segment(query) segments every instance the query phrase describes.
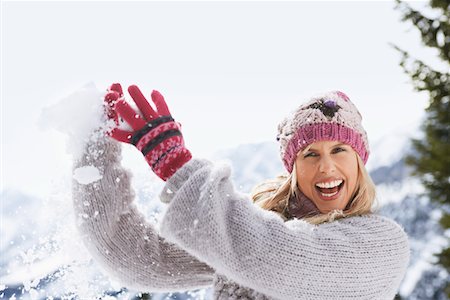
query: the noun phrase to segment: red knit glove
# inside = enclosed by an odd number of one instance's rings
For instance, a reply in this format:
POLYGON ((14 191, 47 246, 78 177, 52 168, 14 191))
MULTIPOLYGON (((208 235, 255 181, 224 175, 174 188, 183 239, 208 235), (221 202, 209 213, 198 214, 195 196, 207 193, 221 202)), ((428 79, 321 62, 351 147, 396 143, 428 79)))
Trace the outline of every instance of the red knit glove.
POLYGON ((119 115, 132 127, 133 131, 126 131, 116 127, 108 134, 115 139, 119 141, 134 144, 143 154, 147 162, 155 173, 162 179, 166 180, 172 176, 176 171, 192 158, 190 151, 184 147, 184 140, 180 131, 181 127, 179 123, 175 122, 170 113, 166 103, 162 95, 158 91, 153 90, 151 98, 156 107, 157 111, 153 109, 136 85, 132 85, 127 89, 140 111, 136 112, 124 99, 121 85, 116 83, 111 86, 105 98, 108 117, 119 124, 119 115))

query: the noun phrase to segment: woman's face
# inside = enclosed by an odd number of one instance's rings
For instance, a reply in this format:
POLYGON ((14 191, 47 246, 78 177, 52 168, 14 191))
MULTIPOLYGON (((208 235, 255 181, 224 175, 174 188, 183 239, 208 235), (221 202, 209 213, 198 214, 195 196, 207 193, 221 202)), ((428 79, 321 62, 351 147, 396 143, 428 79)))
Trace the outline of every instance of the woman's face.
POLYGON ((298 187, 317 207, 321 213, 326 213, 334 209, 339 209, 344 210, 350 199, 356 187, 358 172, 357 154, 349 145, 336 141, 319 141, 310 145, 310 147, 298 153, 297 158, 295 162, 298 187))

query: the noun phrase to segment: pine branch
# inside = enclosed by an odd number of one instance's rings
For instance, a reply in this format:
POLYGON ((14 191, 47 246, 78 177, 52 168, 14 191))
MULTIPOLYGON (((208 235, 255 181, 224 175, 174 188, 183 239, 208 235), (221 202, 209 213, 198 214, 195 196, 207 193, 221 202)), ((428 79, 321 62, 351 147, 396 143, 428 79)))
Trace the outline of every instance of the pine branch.
POLYGON ((413 82, 414 88, 418 91, 429 91, 434 97, 432 98, 438 98, 438 100, 442 100, 442 98, 450 94, 450 74, 437 71, 433 69, 427 65, 422 61, 418 59, 412 58, 408 53, 397 46, 393 44, 390 44, 393 48, 400 52, 402 56, 400 64, 406 74, 410 76, 413 82))
POLYGON ((434 8, 438 8, 442 10, 445 15, 446 12, 447 16, 448 17, 449 17, 450 9, 450 1, 446 0, 431 0, 430 3, 431 7, 434 8))
POLYGON ((438 18, 434 19, 426 17, 420 12, 411 8, 407 3, 397 0, 396 9, 399 9, 403 13, 402 21, 411 21, 417 28, 420 32, 422 37, 422 41, 426 46, 438 49, 440 58, 450 64, 450 28, 449 17, 450 13, 448 1, 436 0, 432 2, 432 7, 441 9, 444 13, 438 18))

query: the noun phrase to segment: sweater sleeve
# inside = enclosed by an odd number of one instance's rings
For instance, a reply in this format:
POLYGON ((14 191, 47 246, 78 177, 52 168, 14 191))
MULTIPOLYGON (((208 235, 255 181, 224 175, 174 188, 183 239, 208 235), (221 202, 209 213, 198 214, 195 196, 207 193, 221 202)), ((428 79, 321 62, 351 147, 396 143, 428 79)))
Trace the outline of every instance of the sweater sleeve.
POLYGON ((214 165, 207 161, 194 159, 180 169, 166 184, 161 194, 162 200, 170 203, 162 220, 161 234, 195 256, 200 258, 217 271, 240 284, 277 299, 393 299, 404 275, 409 261, 410 252, 408 238, 401 226, 387 218, 376 214, 346 218, 318 225, 313 225, 298 219, 285 222, 278 215, 254 205, 246 196, 235 191, 230 178, 230 167, 214 165))
POLYGON ((73 198, 79 230, 84 241, 91 254, 109 274, 127 287, 143 291, 160 292, 188 290, 207 287, 212 285, 214 270, 175 245, 166 241, 158 235, 154 228, 137 209, 133 202, 134 194, 130 184, 130 173, 122 168, 120 161, 120 144, 106 137, 88 144, 82 158, 74 162, 74 169, 75 179, 83 171, 98 170, 97 180, 89 183, 81 179, 73 180, 73 198))

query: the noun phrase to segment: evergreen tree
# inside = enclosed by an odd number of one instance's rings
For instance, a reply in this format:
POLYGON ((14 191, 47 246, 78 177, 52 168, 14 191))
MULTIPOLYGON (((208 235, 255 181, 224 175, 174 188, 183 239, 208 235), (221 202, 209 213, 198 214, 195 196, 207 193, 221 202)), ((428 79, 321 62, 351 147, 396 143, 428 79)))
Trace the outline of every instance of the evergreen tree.
MULTIPOLYGON (((424 134, 423 139, 412 139, 413 152, 406 159, 406 163, 413 167, 413 175, 419 177, 425 188, 430 200, 442 205, 444 209, 440 224, 445 229, 450 229, 450 215, 448 211, 450 204, 450 95, 450 73, 446 71, 439 71, 432 68, 422 61, 411 57, 408 52, 394 46, 403 55, 400 64, 404 71, 411 77, 415 90, 427 92, 429 97, 429 104, 426 110, 426 118, 421 127, 424 134)), ((444 70, 450 70, 450 0, 430 0, 429 5, 437 16, 427 17, 423 13, 412 8, 406 3, 397 0, 396 8, 402 12, 402 21, 411 21, 421 34, 423 44, 438 51, 438 55, 444 66, 444 70)), ((437 254, 439 264, 450 274, 450 247, 437 254)), ((446 284, 445 292, 450 298, 450 283, 446 284)))

